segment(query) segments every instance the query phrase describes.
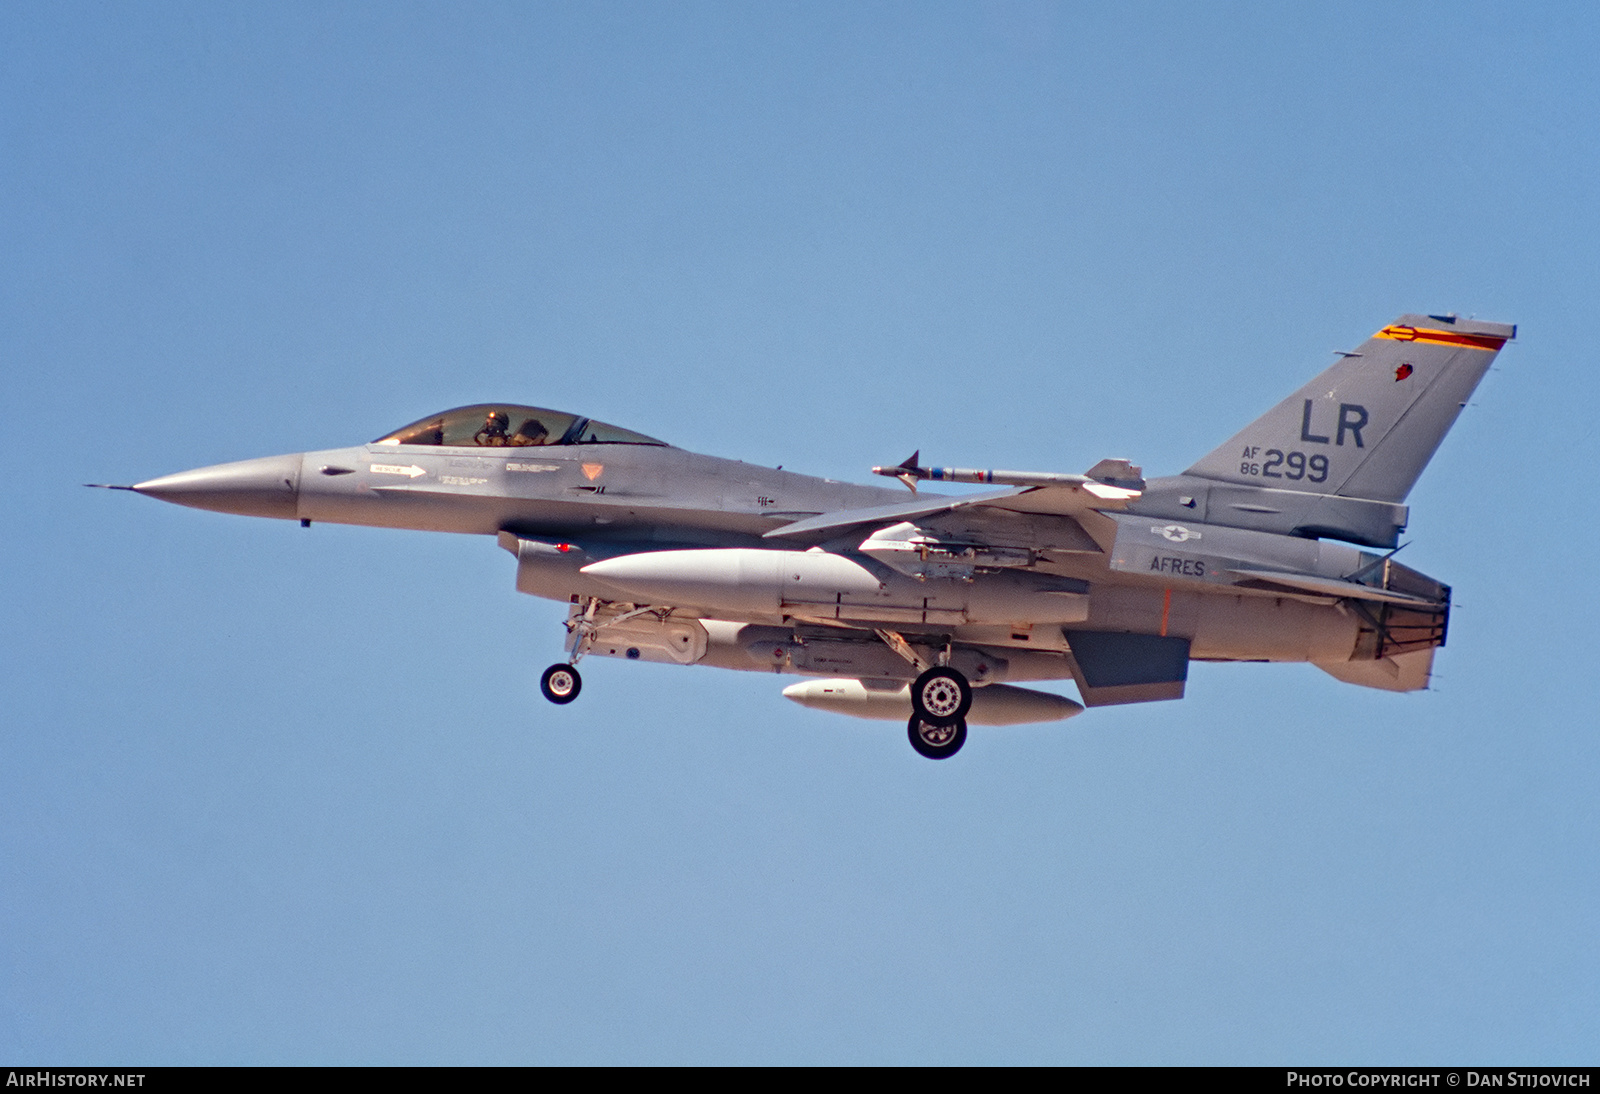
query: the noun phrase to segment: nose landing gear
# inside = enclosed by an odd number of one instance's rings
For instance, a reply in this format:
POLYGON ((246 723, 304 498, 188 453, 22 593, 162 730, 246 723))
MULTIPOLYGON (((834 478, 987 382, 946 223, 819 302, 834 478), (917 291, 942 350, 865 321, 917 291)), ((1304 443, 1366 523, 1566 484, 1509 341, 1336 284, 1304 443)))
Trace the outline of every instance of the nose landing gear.
POLYGON ((540 680, 540 690, 550 702, 561 705, 569 703, 576 699, 581 691, 582 681, 581 676, 575 666, 563 663, 552 665, 544 671, 540 680))

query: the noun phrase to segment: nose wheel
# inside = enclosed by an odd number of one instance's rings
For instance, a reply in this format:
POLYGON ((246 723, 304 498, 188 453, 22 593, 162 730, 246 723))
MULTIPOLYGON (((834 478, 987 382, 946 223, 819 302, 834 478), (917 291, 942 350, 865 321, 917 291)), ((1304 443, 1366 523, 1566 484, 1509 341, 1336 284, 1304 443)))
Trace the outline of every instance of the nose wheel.
POLYGON ((930 724, 949 725, 962 721, 969 711, 973 700, 972 687, 960 672, 945 665, 928 669, 918 676, 910 690, 914 715, 930 724))
POLYGON ((940 724, 930 723, 913 713, 908 724, 908 736, 913 749, 921 755, 930 759, 943 759, 954 755, 964 745, 967 735, 967 727, 964 718, 957 718, 954 722, 940 724))
POLYGON ((568 704, 577 698, 581 690, 582 682, 580 673, 572 664, 558 663, 547 668, 543 673, 540 680, 540 690, 550 702, 560 705, 568 704))

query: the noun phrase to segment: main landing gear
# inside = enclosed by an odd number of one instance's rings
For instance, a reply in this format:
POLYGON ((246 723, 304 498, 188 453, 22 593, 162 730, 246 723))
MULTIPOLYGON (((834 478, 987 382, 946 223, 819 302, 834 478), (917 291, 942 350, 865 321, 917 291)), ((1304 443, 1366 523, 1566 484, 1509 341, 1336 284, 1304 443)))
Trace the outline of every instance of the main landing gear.
POLYGON ((971 707, 973 699, 972 688, 962 673, 947 666, 935 666, 921 673, 912 685, 910 692, 914 714, 927 723, 949 725, 964 719, 971 707))
POLYGON ((913 713, 908 723, 908 736, 913 749, 926 758, 943 759, 953 755, 964 745, 967 734, 966 717, 973 703, 973 689, 964 675, 948 664, 951 652, 948 638, 944 652, 932 666, 899 632, 880 628, 877 633, 887 646, 921 671, 909 689, 913 713))
POLYGON ((957 718, 954 722, 941 724, 927 722, 917 714, 912 714, 908 724, 908 735, 912 748, 921 755, 930 759, 943 759, 952 756, 961 749, 967 738, 967 726, 964 718, 957 718))
POLYGON ((947 666, 935 666, 922 672, 910 688, 913 712, 908 724, 908 737, 913 748, 922 756, 932 759, 943 759, 954 755, 964 745, 967 735, 966 715, 971 708, 973 697, 972 688, 962 673, 947 666))
POLYGON ((568 704, 577 698, 581 690, 582 682, 581 676, 574 665, 562 663, 552 665, 544 671, 540 680, 540 690, 550 702, 560 705, 568 704))

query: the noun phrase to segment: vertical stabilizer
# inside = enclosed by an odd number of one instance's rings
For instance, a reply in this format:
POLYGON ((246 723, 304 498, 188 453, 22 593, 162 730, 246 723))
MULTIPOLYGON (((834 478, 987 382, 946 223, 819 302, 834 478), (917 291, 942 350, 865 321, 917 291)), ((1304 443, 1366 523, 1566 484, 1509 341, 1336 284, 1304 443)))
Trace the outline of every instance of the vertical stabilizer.
POLYGON ((1503 345, 1515 336, 1515 326, 1441 316, 1405 315, 1380 331, 1188 470, 1187 474, 1215 480, 1291 491, 1393 502, 1403 501, 1503 345))

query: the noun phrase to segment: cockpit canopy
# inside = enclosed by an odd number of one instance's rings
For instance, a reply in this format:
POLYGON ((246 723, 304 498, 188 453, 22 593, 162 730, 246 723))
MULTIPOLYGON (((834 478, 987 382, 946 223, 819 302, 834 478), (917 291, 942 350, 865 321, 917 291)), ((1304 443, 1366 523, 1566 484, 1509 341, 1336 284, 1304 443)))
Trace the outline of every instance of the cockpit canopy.
POLYGON ((620 444, 665 445, 662 441, 638 433, 572 414, 542 408, 510 404, 478 404, 445 411, 412 423, 372 442, 381 445, 421 445, 479 447, 524 447, 587 444, 620 444))

